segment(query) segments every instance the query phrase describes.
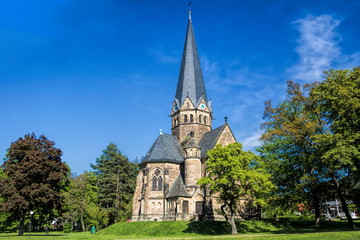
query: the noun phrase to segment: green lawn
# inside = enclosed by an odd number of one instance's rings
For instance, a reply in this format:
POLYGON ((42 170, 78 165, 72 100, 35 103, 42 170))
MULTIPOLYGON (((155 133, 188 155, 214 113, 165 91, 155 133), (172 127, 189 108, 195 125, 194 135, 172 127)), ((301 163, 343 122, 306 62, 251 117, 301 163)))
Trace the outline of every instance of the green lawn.
MULTIPOLYGON (((321 240, 329 240, 334 239, 339 240, 360 239, 360 231, 346 231, 342 232, 324 232, 314 233, 292 234, 284 234, 280 235, 276 234, 258 234, 258 236, 251 234, 241 234, 237 236, 225 235, 227 236, 213 236, 207 237, 203 236, 199 237, 190 237, 162 236, 157 238, 165 239, 169 239, 174 238, 178 239, 205 240, 209 240, 213 239, 220 240, 248 240, 246 239, 259 240, 269 239, 272 240, 296 240, 300 239, 321 240)), ((92 235, 89 233, 65 233, 58 232, 52 234, 49 236, 44 236, 44 234, 37 234, 31 235, 30 239, 37 240, 85 240, 89 239, 96 240, 105 240, 128 239, 157 239, 153 237, 147 237, 143 236, 140 238, 136 236, 121 236, 99 235, 92 235)), ((13 240, 24 240, 29 239, 27 235, 20 237, 13 234, 0 234, 0 239, 13 240)))
MULTIPOLYGON (((320 228, 313 227, 311 222, 299 222, 285 221, 281 222, 267 221, 243 221, 237 223, 239 234, 235 236, 231 235, 229 225, 225 222, 183 222, 179 221, 175 222, 166 221, 164 222, 133 222, 129 223, 125 222, 115 224, 98 232, 94 236, 88 232, 76 232, 72 233, 52 232, 48 237, 43 233, 31 233, 30 239, 39 240, 45 239, 50 240, 70 240, 95 239, 104 240, 127 239, 201 239, 226 239, 230 240, 235 239, 266 239, 275 240, 279 239, 283 240, 288 239, 312 239, 319 240, 342 239, 360 239, 360 230, 349 230, 345 221, 331 222, 324 222, 320 228)), ((22 238, 13 233, 0 233, 0 240, 5 240, 28 239, 27 232, 22 238)), ((360 221, 356 223, 360 225, 360 221)))

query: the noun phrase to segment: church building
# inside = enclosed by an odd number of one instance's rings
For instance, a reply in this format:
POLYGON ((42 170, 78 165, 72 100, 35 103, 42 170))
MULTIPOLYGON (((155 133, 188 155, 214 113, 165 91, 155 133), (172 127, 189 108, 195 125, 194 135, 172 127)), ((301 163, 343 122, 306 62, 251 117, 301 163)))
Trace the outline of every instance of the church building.
POLYGON ((218 144, 227 145, 236 141, 226 119, 224 125, 214 128, 212 127, 213 113, 212 105, 207 96, 195 39, 191 16, 190 11, 182 59, 175 97, 170 114, 172 130, 171 134, 160 133, 140 165, 133 202, 132 221, 194 220, 203 219, 215 220, 222 217, 217 213, 221 206, 217 198, 199 186, 196 182, 206 175, 206 169, 207 151, 214 148, 218 144))

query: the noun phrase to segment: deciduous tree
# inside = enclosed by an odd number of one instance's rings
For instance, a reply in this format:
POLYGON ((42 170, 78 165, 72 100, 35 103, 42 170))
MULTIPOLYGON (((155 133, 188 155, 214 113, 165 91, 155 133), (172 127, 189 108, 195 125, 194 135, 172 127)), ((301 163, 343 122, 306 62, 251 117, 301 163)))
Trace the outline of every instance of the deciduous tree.
POLYGON ((0 205, 1 211, 9 212, 20 221, 19 226, 19 235, 23 235, 25 218, 31 210, 44 216, 48 216, 49 220, 53 217, 55 210, 61 211, 61 191, 65 190, 69 170, 68 166, 61 161, 62 153, 60 149, 54 147, 55 143, 49 140, 43 135, 38 138, 33 134, 28 134, 23 138, 19 138, 16 142, 12 143, 6 155, 5 161, 2 167, 6 178, 0 178, 0 195, 4 200, 0 205))
POLYGON ((221 209, 226 219, 232 227, 232 234, 237 234, 237 230, 235 222, 235 217, 236 211, 239 206, 239 199, 245 199, 261 205, 265 203, 264 196, 270 192, 274 186, 269 179, 270 176, 265 171, 260 161, 260 158, 250 151, 243 151, 240 143, 234 143, 226 146, 217 145, 214 149, 207 151, 208 158, 206 162, 206 169, 208 176, 200 179, 197 183, 210 189, 213 194, 218 194, 222 204, 221 209))

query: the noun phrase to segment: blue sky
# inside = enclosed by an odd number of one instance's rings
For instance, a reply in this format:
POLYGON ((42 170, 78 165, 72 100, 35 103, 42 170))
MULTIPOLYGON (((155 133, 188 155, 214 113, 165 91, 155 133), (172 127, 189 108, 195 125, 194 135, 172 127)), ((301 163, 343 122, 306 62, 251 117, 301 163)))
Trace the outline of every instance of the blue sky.
MULTIPOLYGON (((73 171, 79 173, 91 169, 90 164, 95 162, 109 143, 116 143, 120 150, 132 160, 144 156, 161 130, 171 133, 169 115, 176 88, 187 22, 187 1, 163 0, 150 1, 130 0, 14 0, 0 2, 0 155, 4 157, 6 150, 12 142, 28 133, 43 134, 55 142, 57 147, 63 150, 63 160, 67 162, 73 171)), ((225 114, 237 139, 247 149, 252 149, 259 144, 260 130, 264 101, 269 99, 278 102, 285 98, 286 90, 286 80, 291 79, 303 83, 321 80, 322 71, 331 68, 351 68, 360 65, 360 0, 336 1, 326 0, 310 1, 230 0, 224 1, 194 0, 192 4, 193 22, 208 97, 212 99, 215 119, 212 124, 216 127, 223 124, 225 114)))

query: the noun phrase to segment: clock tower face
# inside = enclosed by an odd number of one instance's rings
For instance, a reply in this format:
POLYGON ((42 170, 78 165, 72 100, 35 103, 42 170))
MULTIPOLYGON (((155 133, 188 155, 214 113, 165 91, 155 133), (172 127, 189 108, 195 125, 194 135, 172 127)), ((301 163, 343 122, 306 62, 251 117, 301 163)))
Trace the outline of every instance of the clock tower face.
POLYGON ((178 111, 179 109, 176 103, 175 106, 173 108, 174 111, 178 111))
POLYGON ((204 110, 205 109, 205 105, 203 104, 204 103, 200 104, 200 109, 204 110))

